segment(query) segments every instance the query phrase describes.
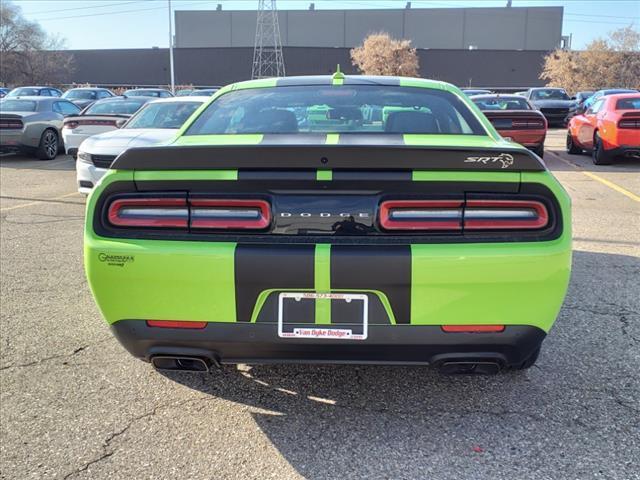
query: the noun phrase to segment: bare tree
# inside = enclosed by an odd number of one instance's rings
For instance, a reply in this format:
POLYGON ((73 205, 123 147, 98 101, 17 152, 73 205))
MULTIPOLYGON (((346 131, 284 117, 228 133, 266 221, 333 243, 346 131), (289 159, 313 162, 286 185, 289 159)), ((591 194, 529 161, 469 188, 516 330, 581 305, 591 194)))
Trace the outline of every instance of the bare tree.
POLYGON ((571 92, 583 90, 596 90, 608 87, 640 88, 640 33, 631 26, 610 32, 608 39, 596 39, 587 45, 584 51, 570 51, 556 50, 545 57, 544 66, 540 78, 546 80, 548 85, 562 87, 571 92))
POLYGON ((49 36, 37 23, 26 20, 18 7, 8 1, 3 0, 0 5, 0 76, 3 82, 14 85, 19 84, 54 84, 67 80, 73 69, 73 57, 69 53, 61 51, 64 47, 64 41, 55 37, 49 36))
POLYGON ((415 47, 412 49, 410 40, 399 40, 393 39, 386 33, 383 32, 369 35, 364 41, 362 46, 355 48, 350 51, 352 62, 363 74, 372 75, 413 76, 418 76, 419 68, 419 63, 415 47))

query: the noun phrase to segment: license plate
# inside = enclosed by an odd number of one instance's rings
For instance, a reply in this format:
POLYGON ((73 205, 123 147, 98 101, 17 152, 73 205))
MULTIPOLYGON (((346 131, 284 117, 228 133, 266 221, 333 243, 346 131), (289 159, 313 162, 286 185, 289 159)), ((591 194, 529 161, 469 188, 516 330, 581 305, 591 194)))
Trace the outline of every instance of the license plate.
POLYGON ((278 299, 278 336, 282 338, 297 338, 343 340, 366 340, 368 330, 368 297, 364 294, 296 292, 281 292, 278 299), (353 323, 343 324, 329 324, 307 323, 305 318, 298 318, 296 312, 305 311, 294 307, 302 302, 313 302, 314 306, 320 300, 332 302, 344 302, 354 307, 353 323), (296 304, 289 303, 296 302, 296 304))

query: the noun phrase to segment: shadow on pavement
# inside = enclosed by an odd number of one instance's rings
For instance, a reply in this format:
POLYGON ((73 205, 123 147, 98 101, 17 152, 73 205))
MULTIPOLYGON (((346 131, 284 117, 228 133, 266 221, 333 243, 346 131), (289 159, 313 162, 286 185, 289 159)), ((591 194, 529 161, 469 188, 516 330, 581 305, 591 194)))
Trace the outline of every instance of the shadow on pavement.
POLYGON ((553 166, 549 167, 552 171, 576 171, 576 168, 580 170, 595 173, 635 173, 640 172, 640 159, 630 158, 620 158, 614 159, 612 165, 595 165, 592 161, 590 153, 576 154, 568 154, 563 150, 555 148, 547 148, 544 152, 557 155, 565 161, 560 161, 552 155, 545 155, 544 161, 548 164, 553 162, 553 166), (563 162, 569 162, 577 168, 572 167, 563 162))
POLYGON ((42 170, 75 171, 75 161, 72 157, 65 155, 58 155, 55 159, 47 161, 45 160, 39 160, 33 157, 17 154, 0 155, 0 167, 5 168, 17 169, 42 170))
POLYGON ((556 324, 544 344, 538 364, 526 372, 509 372, 494 376, 445 376, 427 367, 335 366, 274 365, 226 367, 210 375, 170 372, 166 377, 206 394, 258 409, 251 414, 268 439, 297 471, 306 478, 479 478, 477 468, 487 477, 509 474, 511 478, 529 478, 534 471, 537 478, 556 478, 560 470, 569 478, 590 478, 598 467, 618 478, 630 478, 633 472, 629 463, 623 461, 624 449, 610 448, 605 445, 617 445, 615 437, 628 438, 640 425, 637 406, 638 379, 633 360, 639 354, 640 322, 637 289, 626 282, 640 273, 639 257, 575 251, 573 277, 567 299, 556 324), (610 443, 602 444, 601 435, 607 435, 610 443))

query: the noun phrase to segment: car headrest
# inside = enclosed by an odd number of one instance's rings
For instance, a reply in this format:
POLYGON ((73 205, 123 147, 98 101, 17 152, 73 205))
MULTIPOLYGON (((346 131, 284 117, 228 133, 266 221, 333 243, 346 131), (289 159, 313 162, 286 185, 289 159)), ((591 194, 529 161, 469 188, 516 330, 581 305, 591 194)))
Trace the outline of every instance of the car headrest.
POLYGON ((385 127, 385 132, 390 133, 440 133, 437 123, 433 114, 424 112, 410 111, 402 111, 398 112, 393 112, 388 115, 387 121, 385 127))
POLYGON ((257 131, 268 133, 294 133, 298 131, 298 123, 295 115, 292 111, 277 109, 268 109, 254 113, 247 124, 247 128, 257 131))

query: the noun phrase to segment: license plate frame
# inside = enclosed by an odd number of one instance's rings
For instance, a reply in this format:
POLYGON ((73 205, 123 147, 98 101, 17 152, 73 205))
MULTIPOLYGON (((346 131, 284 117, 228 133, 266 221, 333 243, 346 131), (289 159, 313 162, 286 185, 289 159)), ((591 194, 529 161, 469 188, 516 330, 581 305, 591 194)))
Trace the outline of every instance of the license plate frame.
POLYGON ((314 339, 319 340, 366 340, 368 335, 368 325, 369 299, 366 294, 356 293, 329 293, 307 292, 281 292, 278 296, 278 337, 283 338, 314 339), (284 302, 291 299, 295 300, 310 299, 316 300, 321 299, 328 299, 332 301, 344 301, 348 302, 357 301, 362 301, 362 333, 353 333, 353 329, 346 327, 342 328, 334 324, 327 327, 322 325, 314 324, 307 326, 295 328, 290 332, 284 330, 284 302))

